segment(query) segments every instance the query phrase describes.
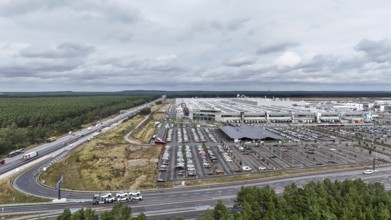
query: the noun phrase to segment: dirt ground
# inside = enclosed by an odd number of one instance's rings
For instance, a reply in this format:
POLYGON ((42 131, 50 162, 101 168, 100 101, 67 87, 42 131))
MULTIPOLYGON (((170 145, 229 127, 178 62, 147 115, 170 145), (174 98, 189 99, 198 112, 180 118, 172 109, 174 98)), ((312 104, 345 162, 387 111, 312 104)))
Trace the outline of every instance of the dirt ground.
POLYGON ((51 166, 40 177, 41 182, 49 186, 54 187, 59 178, 64 174, 64 179, 63 188, 78 190, 125 190, 137 188, 141 189, 154 187, 153 181, 156 175, 157 161, 161 151, 161 147, 153 145, 149 146, 139 146, 126 143, 123 136, 134 128, 143 118, 142 116, 137 116, 132 119, 127 121, 90 141, 86 143, 61 161, 51 166), (136 161, 130 163, 128 161, 136 161))

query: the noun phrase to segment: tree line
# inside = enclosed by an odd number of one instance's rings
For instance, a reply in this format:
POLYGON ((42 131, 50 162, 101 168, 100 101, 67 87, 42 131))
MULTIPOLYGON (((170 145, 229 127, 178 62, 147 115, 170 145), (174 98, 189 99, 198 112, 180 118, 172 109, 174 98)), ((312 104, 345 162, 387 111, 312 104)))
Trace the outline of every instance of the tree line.
POLYGON ((334 181, 327 179, 322 182, 312 182, 307 184, 302 187, 292 184, 286 187, 282 195, 277 195, 275 191, 268 186, 261 189, 257 187, 243 187, 238 193, 233 209, 228 209, 222 201, 218 201, 213 210, 209 210, 197 219, 200 220, 255 220, 259 219, 276 220, 284 219, 291 220, 349 220, 353 219, 362 220, 368 220, 391 219, 391 193, 386 191, 384 187, 381 183, 372 183, 366 184, 360 179, 356 180, 334 181))
POLYGON ((36 97, 32 96, 20 97, 0 97, 0 155, 3 155, 15 149, 28 146, 32 144, 41 143, 51 136, 57 136, 76 129, 80 129, 82 125, 119 113, 119 110, 127 109, 147 102, 159 97, 155 95, 140 95, 136 96, 114 95, 96 95, 92 96, 76 96, 36 97))

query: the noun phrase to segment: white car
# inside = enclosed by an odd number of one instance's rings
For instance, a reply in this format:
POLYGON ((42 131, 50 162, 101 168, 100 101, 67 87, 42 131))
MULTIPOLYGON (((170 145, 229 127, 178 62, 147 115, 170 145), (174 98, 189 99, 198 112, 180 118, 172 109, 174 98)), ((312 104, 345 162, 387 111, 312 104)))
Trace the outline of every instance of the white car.
POLYGON ((111 193, 107 193, 100 196, 103 198, 109 198, 113 197, 111 193))
POLYGON ((257 169, 262 170, 266 170, 266 167, 261 166, 257 169))
POLYGON ((141 194, 140 191, 131 191, 130 193, 129 191, 129 196, 133 197, 138 196, 142 195, 141 194))
POLYGON ((130 195, 128 193, 124 192, 118 192, 116 195, 116 197, 127 197, 130 195))
POLYGON ((127 197, 117 197, 117 201, 120 202, 128 202, 129 200, 129 198, 127 197))
POLYGON ((111 195, 113 194, 109 193, 105 193, 107 194, 104 194, 100 197, 103 198, 106 202, 107 203, 112 203, 117 200, 116 199, 116 198, 111 195))
POLYGON ((132 195, 131 200, 136 200, 140 201, 144 199, 143 198, 140 194, 139 196, 133 196, 132 195))
POLYGON ((242 169, 243 171, 247 171, 248 172, 252 171, 252 168, 248 166, 243 166, 242 169))
POLYGON ((375 171, 371 170, 366 170, 362 173, 367 174, 371 174, 375 171))

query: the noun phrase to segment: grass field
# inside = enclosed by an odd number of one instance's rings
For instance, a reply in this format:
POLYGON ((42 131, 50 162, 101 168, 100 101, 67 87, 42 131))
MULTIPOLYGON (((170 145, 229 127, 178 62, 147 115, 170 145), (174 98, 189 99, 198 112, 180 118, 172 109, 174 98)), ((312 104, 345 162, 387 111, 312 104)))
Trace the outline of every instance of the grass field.
POLYGON ((164 113, 161 111, 165 111, 168 109, 169 105, 165 104, 166 105, 156 105, 152 106, 151 111, 153 112, 152 115, 152 119, 144 126, 135 133, 132 137, 137 140, 144 144, 148 144, 156 130, 156 126, 155 122, 161 121, 164 117, 164 113))
POLYGON ((59 162, 53 165, 44 173, 40 177, 41 182, 49 186, 54 187, 59 178, 64 174, 64 179, 63 188, 77 190, 125 190, 137 188, 141 189, 146 188, 152 188, 157 164, 157 159, 161 152, 161 148, 156 146, 137 146, 126 143, 123 137, 139 123, 145 117, 141 116, 136 116, 87 143, 59 162), (131 162, 134 160, 141 160, 145 163, 137 165, 131 162))
POLYGON ((1 180, 0 183, 0 204, 19 203, 23 203, 42 202, 46 202, 50 201, 50 200, 42 198, 30 196, 22 193, 18 191, 12 187, 12 178, 6 178, 8 179, 1 180))

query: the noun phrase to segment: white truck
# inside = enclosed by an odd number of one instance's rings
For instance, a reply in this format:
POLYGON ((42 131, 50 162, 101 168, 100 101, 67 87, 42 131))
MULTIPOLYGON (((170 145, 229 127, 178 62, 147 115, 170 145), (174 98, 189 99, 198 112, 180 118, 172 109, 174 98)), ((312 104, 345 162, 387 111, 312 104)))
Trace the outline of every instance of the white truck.
POLYGON ((31 152, 30 152, 26 154, 23 155, 23 160, 29 160, 30 159, 38 156, 38 151, 33 151, 31 152))

